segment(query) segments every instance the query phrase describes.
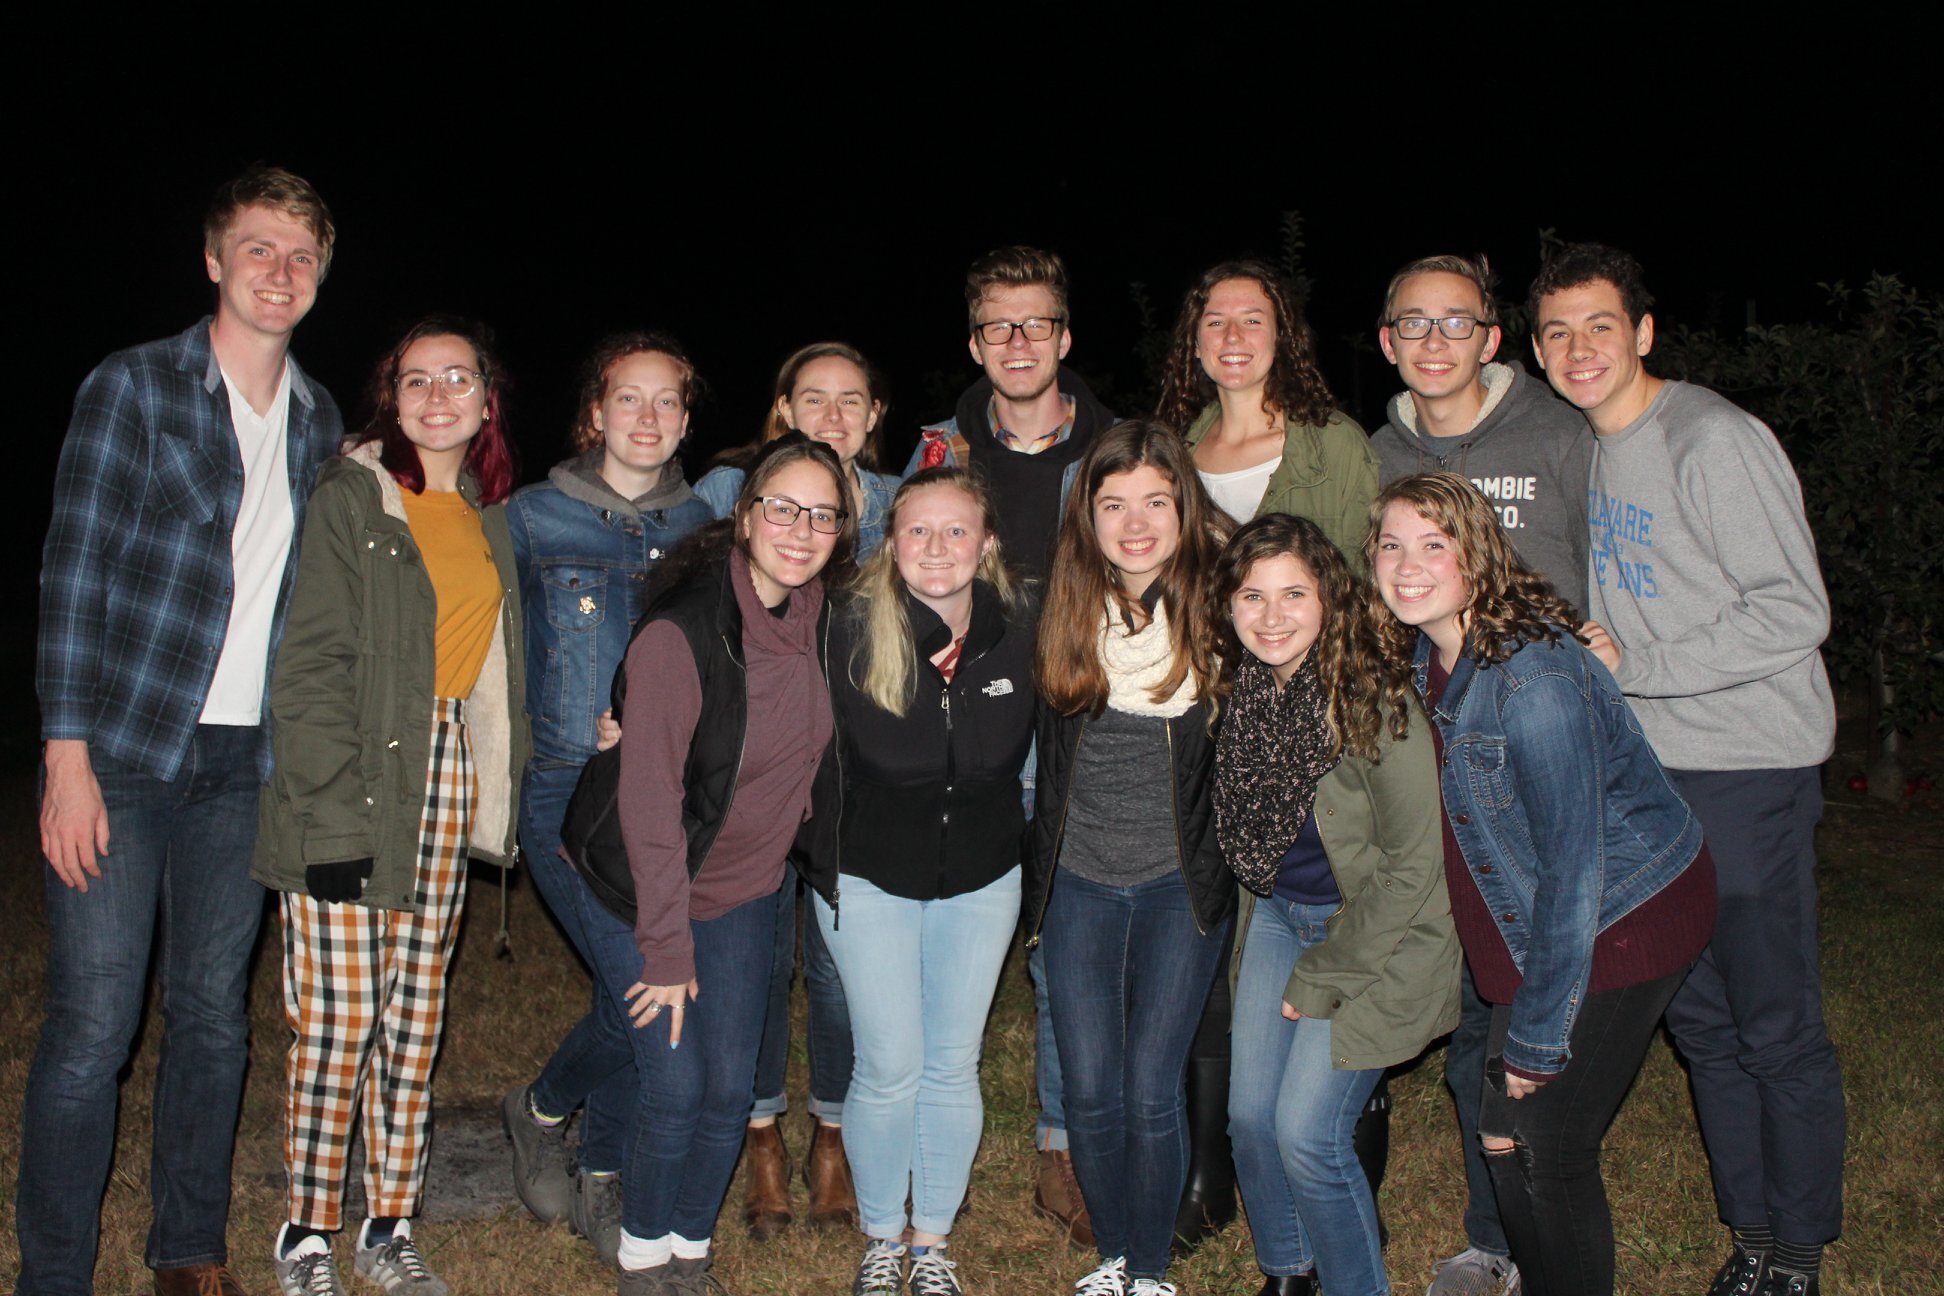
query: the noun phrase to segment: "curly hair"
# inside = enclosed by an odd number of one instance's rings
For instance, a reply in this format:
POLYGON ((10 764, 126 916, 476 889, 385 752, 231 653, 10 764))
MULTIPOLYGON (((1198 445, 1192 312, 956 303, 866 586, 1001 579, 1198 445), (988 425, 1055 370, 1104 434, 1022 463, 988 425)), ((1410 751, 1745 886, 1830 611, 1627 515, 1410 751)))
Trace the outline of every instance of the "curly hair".
POLYGON ((1323 426, 1334 410, 1335 400, 1317 362, 1314 331, 1293 300, 1280 274, 1266 263, 1254 260, 1224 262, 1205 272, 1186 294, 1173 331, 1156 416, 1174 428, 1187 428, 1216 395, 1217 388, 1204 369, 1197 350, 1201 320, 1212 292, 1223 280, 1244 279, 1257 282, 1270 304, 1275 330, 1275 352, 1263 396, 1266 410, 1280 414, 1292 426, 1323 426))
POLYGON ((1184 441, 1173 428, 1152 419, 1132 419, 1118 423, 1094 439, 1079 462, 1077 477, 1065 500, 1042 616, 1034 676, 1043 699, 1062 715, 1097 714, 1106 706, 1110 683, 1098 649, 1102 617, 1110 599, 1129 619, 1146 617, 1121 586, 1120 576, 1101 549, 1094 518, 1094 502, 1107 477, 1152 465, 1171 484, 1180 527, 1179 548, 1155 577, 1168 612, 1172 654, 1170 674, 1153 690, 1156 701, 1171 696, 1192 671, 1198 700, 1215 700, 1220 677, 1220 658, 1215 625, 1202 589, 1227 533, 1227 520, 1206 494, 1184 441))
POLYGON ((1540 302, 1547 295, 1602 280, 1610 283, 1618 290, 1624 309, 1636 328, 1654 305, 1654 299, 1646 286, 1641 265, 1631 254, 1599 243, 1583 242, 1565 245, 1547 259, 1530 286, 1527 298, 1527 315, 1536 337, 1540 321, 1540 302))
MULTIPOLYGON (((584 452, 602 443, 604 433, 594 425, 594 412, 607 397, 607 387, 617 366, 632 355, 657 352, 668 357, 681 373, 681 398, 685 410, 691 411, 704 392, 704 384, 687 352, 677 340, 660 331, 630 331, 608 335, 599 344, 582 369, 576 420, 572 434, 572 445, 576 452, 584 452)), ((685 436, 676 448, 678 453, 687 443, 685 436)))
MULTIPOLYGON (((1577 632, 1578 618, 1572 606, 1557 596, 1545 579, 1525 564, 1509 541, 1488 500, 1463 476, 1439 471, 1404 477, 1383 488, 1371 503, 1364 553, 1375 572, 1384 514, 1392 503, 1404 503, 1451 540, 1456 561, 1468 584, 1467 602, 1461 614, 1466 654, 1486 664, 1503 663, 1525 643, 1558 640, 1563 634, 1585 642, 1577 632)), ((1364 598, 1383 663, 1386 693, 1400 703, 1412 685, 1411 677, 1420 631, 1395 618, 1383 600, 1380 579, 1372 579, 1364 598)))
POLYGON ((507 382, 495 353, 493 334, 484 324, 454 316, 432 315, 412 326, 378 363, 370 383, 371 417, 352 443, 360 445, 377 440, 380 444, 380 463, 400 485, 419 495, 425 490, 425 473, 415 445, 407 438, 400 424, 397 383, 404 354, 419 340, 448 335, 466 343, 474 353, 483 392, 484 421, 467 448, 462 467, 477 480, 483 505, 499 504, 511 493, 518 476, 513 446, 503 414, 503 395, 507 382))
MULTIPOLYGON (((1231 537, 1216 561, 1209 588, 1210 614, 1219 631, 1225 669, 1219 691, 1225 697, 1232 684, 1233 674, 1247 652, 1233 629, 1232 601, 1258 562, 1281 556, 1294 557, 1311 574, 1321 611, 1321 629, 1311 650, 1328 704, 1327 716, 1333 741, 1339 750, 1375 762, 1382 725, 1382 671, 1361 583, 1350 569, 1341 551, 1311 519, 1273 512, 1244 524, 1231 537)), ((1393 737, 1403 739, 1409 722, 1406 710, 1393 710, 1390 720, 1393 737)))

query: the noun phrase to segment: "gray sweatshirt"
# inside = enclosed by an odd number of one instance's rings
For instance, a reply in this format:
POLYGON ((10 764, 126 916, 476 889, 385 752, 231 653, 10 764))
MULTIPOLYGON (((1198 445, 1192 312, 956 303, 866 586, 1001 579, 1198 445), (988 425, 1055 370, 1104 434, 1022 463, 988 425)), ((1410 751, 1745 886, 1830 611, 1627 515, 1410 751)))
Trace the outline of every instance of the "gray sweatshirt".
POLYGON ((1829 605, 1795 472, 1766 425, 1708 389, 1669 380, 1641 416, 1622 431, 1598 438, 1592 462, 1589 521, 1592 554, 1588 616, 1606 626, 1623 650, 1617 677, 1662 762, 1673 768, 1699 770, 1800 768, 1821 763, 1832 751, 1835 708, 1819 648, 1829 629, 1829 605))
POLYGON ((1579 609, 1586 608, 1586 487, 1592 437, 1584 416, 1516 365, 1492 363, 1482 369, 1488 392, 1471 429, 1460 437, 1436 437, 1420 431, 1412 394, 1405 390, 1391 401, 1388 422, 1370 436, 1384 484, 1417 472, 1450 471, 1466 476, 1488 497, 1521 558, 1547 579, 1558 594, 1579 609))

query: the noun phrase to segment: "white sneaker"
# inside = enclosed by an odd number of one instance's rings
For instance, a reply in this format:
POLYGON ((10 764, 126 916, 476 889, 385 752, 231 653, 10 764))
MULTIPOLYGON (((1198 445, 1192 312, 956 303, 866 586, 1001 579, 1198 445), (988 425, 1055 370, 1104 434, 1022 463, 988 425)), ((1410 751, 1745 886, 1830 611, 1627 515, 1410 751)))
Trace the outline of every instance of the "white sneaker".
POLYGON ((412 1239, 410 1221, 402 1218, 390 1239, 375 1246, 366 1245, 370 1227, 368 1219, 360 1229, 355 1250, 355 1269, 360 1276, 394 1296, 450 1296, 448 1286, 430 1270, 412 1239))
POLYGON ((1508 1257, 1495 1255, 1469 1247, 1463 1251, 1433 1265, 1433 1278, 1426 1291, 1426 1296, 1520 1296, 1521 1278, 1518 1268, 1508 1257))
POLYGON ((273 1268, 282 1296, 345 1296, 345 1290, 338 1275, 329 1243, 325 1238, 314 1236, 308 1237, 294 1247, 287 1256, 284 1252, 285 1225, 279 1232, 273 1250, 273 1268))
POLYGON ((1125 1256, 1103 1261, 1100 1266, 1080 1279, 1075 1285, 1075 1296, 1127 1296, 1126 1262, 1125 1256))
POLYGON ((1175 1285, 1164 1281, 1153 1279, 1136 1279, 1133 1284, 1130 1296, 1177 1296, 1177 1289, 1175 1285))

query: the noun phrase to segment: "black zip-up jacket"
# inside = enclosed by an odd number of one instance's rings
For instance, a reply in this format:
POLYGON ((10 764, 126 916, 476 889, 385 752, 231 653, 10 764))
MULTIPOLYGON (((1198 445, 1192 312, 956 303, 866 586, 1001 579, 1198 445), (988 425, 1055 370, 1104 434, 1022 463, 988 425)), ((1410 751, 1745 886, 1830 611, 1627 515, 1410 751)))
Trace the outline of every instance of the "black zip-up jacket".
POLYGON ((889 894, 913 900, 942 899, 984 888, 1019 863, 1025 819, 1019 777, 1031 743, 1034 708, 1032 669, 1037 610, 1030 601, 1010 620, 997 593, 981 580, 973 587, 973 610, 953 680, 948 685, 929 659, 949 642, 950 630, 928 606, 906 593, 904 606, 913 630, 917 673, 915 694, 903 717, 886 712, 860 690, 862 664, 851 660, 865 630, 860 603, 837 609, 821 641, 837 734, 813 784, 813 814, 798 835, 795 857, 811 876, 832 872, 861 877, 889 894))
MULTIPOLYGON (((1166 721, 1172 775, 1177 858, 1199 930, 1207 934, 1235 911, 1236 886, 1216 839, 1212 802, 1216 745, 1207 703, 1199 701, 1186 712, 1166 721)), ((1065 717, 1041 702, 1037 722, 1038 759, 1035 810, 1025 854, 1025 906, 1029 941, 1037 942, 1059 857, 1076 754, 1090 717, 1088 713, 1065 717)))

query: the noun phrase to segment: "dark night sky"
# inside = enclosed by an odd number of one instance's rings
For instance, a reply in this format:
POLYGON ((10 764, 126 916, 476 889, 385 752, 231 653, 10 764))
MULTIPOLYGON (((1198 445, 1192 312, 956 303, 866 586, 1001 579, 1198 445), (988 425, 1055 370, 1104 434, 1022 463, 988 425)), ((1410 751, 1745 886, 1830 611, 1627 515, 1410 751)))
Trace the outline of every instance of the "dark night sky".
MULTIPOLYGON (((1601 92, 1599 67, 1554 69, 1565 99, 1544 109, 1488 107, 1484 89, 1453 94, 1457 107, 1400 109, 1349 68, 1314 70, 1315 94, 1235 74, 1147 95, 1130 72, 1092 96, 1011 80, 977 103, 965 77, 929 85, 875 64, 869 94, 835 111, 741 65, 738 77, 657 82, 642 66, 601 68, 594 50, 585 81, 523 81, 499 68, 470 99, 433 109, 393 93, 385 75, 351 70, 258 103, 232 80, 155 95, 138 64, 94 81, 119 86, 16 118, 13 166, 29 234, 16 243, 13 313, 30 362, 13 379, 21 490, 8 514, 18 531, 0 596, 24 621, 30 614, 53 463, 76 384, 108 350, 179 331, 211 305, 200 261, 200 213, 213 186, 252 160, 274 161, 307 175, 331 203, 341 231, 336 263, 293 350, 357 421, 372 360, 418 314, 457 309, 495 325, 515 388, 511 416, 530 480, 562 453, 576 365, 600 334, 619 327, 662 327, 685 340, 717 395, 695 418, 692 464, 754 433, 778 361, 798 344, 835 336, 857 343, 890 374, 894 455, 976 375, 964 349, 960 276, 971 257, 1002 242, 1033 242, 1062 252, 1074 276, 1072 368, 1112 391, 1140 383, 1130 284, 1144 283, 1165 327, 1191 277, 1218 259, 1279 252, 1281 213, 1302 212, 1325 371, 1350 413, 1369 421, 1392 391, 1394 374, 1352 354, 1347 337, 1367 336, 1389 271, 1407 258, 1440 250, 1487 251, 1514 297, 1534 272, 1539 229, 1626 245, 1646 263, 1662 324, 1740 322, 1751 298, 1766 321, 1814 311, 1818 282, 1892 269, 1933 290, 1944 286, 1934 207, 1916 197, 1939 152, 1928 138, 1908 157, 1902 115, 1881 90, 1851 107, 1773 67, 1730 86, 1717 66, 1683 83, 1671 66, 1625 94, 1601 92), (142 117, 195 124, 146 133, 142 117), (621 110, 623 87, 653 107, 621 110)), ((841 59, 805 67, 804 86, 827 92, 847 71, 841 59)), ((428 31, 421 54, 457 72, 428 31)))

